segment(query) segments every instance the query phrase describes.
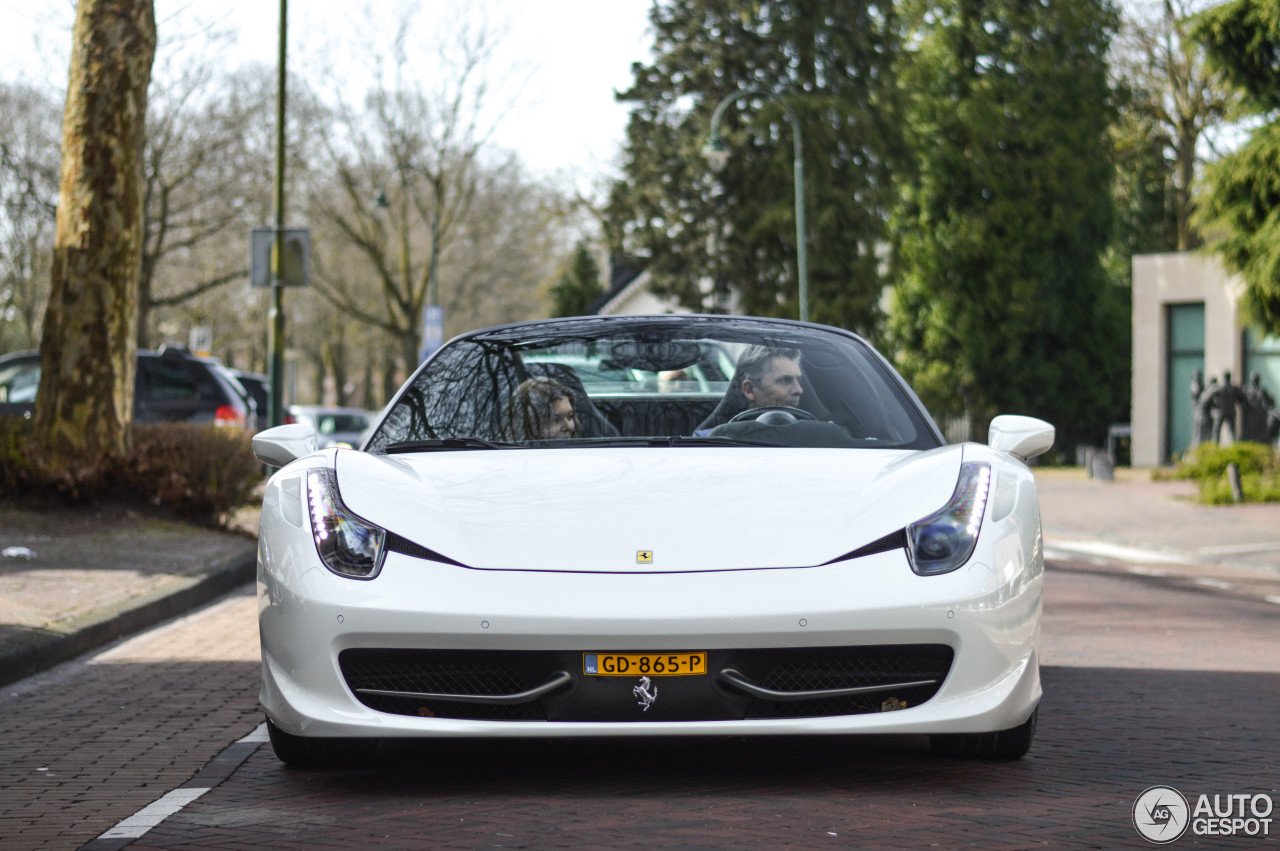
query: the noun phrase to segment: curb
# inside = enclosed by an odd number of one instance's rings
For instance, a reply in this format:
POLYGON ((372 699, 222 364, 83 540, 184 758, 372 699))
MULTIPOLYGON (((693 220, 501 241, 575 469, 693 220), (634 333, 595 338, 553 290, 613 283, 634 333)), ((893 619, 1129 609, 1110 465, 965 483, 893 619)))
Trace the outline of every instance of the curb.
POLYGON ((0 687, 25 678, 86 653, 116 639, 132 634, 190 610, 254 579, 256 571, 256 552, 248 552, 219 561, 203 576, 176 587, 158 589, 131 602, 128 608, 100 610, 86 617, 70 632, 64 634, 34 633, 0 646, 0 687))

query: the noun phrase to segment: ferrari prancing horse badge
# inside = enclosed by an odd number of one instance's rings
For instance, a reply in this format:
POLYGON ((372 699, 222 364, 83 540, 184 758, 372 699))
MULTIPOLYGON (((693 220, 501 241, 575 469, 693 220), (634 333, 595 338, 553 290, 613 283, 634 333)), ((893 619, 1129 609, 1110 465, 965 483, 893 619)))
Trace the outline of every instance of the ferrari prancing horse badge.
POLYGON ((656 701, 658 694, 658 688, 654 686, 650 689, 652 682, 648 676, 642 676, 637 684, 633 689, 633 695, 638 699, 638 703, 646 713, 652 704, 656 701))

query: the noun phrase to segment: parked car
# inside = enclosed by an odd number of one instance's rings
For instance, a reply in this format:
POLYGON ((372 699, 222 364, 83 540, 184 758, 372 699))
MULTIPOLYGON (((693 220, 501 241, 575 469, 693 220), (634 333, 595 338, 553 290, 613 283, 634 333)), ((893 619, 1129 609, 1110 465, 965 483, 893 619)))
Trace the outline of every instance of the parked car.
POLYGON ((1027 416, 994 418, 987 443, 948 444, 910 387, 863 339, 839 329, 791 321, 709 316, 608 316, 522 323, 468 333, 438 350, 401 388, 359 451, 318 450, 310 424, 283 425, 253 438, 259 459, 278 468, 265 489, 258 574, 263 703, 272 746, 283 761, 303 764, 377 754, 377 740, 401 738, 825 734, 927 734, 938 753, 1016 759, 1033 744, 1041 686, 1037 658, 1044 566, 1035 481, 1025 461, 1052 446, 1054 427, 1027 416), (695 375, 690 392, 672 393, 647 381, 682 372, 695 375), (531 410, 545 414, 546 432, 529 428, 531 410), (714 375, 724 351, 738 359, 714 375))
MULTIPOLYGON (((142 350, 137 353, 137 367, 135 379, 134 421, 143 423, 172 422, 210 423, 253 430, 256 424, 256 406, 248 392, 224 366, 214 359, 194 357, 182 347, 168 346, 156 351, 142 350)), ((28 351, 0 356, 0 415, 31 416, 40 380, 41 369, 39 352, 28 351)))
POLYGON ((255 402, 258 417, 257 428, 264 428, 268 425, 270 417, 270 382, 267 376, 234 368, 227 368, 255 402))
POLYGON ((289 405, 286 410, 285 423, 306 423, 316 432, 319 448, 335 445, 350 447, 358 447, 372 424, 372 415, 367 411, 357 408, 298 405, 289 405))

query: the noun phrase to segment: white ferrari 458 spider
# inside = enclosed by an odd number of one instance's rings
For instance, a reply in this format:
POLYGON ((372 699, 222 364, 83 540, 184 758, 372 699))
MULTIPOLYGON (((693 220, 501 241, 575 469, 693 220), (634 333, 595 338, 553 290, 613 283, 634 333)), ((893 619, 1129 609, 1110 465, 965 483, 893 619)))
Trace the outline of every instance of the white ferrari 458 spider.
POLYGON ((317 449, 306 424, 279 426, 253 438, 258 458, 280 469, 269 479, 262 512, 258 568, 263 703, 275 752, 288 763, 319 763, 370 754, 380 740, 410 737, 672 736, 814 734, 926 734, 939 753, 1010 758, 1025 754, 1032 742, 1041 690, 1037 659, 1043 571, 1041 528, 1033 476, 1024 462, 1052 446, 1054 427, 1034 418, 1001 415, 991 422, 988 442, 949 445, 912 391, 879 353, 852 333, 812 324, 737 316, 586 317, 516 324, 469 333, 442 347, 408 379, 359 448, 317 449))

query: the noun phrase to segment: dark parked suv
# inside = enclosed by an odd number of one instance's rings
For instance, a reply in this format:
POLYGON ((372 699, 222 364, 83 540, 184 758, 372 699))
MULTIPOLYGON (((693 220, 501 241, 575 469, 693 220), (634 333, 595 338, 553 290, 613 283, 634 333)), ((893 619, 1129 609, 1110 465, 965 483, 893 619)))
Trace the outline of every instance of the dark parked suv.
MULTIPOLYGON (((212 423, 254 430, 256 422, 256 407, 252 399, 227 368, 216 360, 192 356, 183 347, 167 346, 157 351, 139 350, 135 383, 134 421, 146 423, 171 422, 212 423)), ((31 416, 41 374, 40 353, 31 351, 0 356, 0 415, 31 416)))
POLYGON ((228 369, 244 388, 255 402, 257 411, 257 429, 264 429, 269 426, 270 412, 270 384, 268 376, 228 367, 228 369))

